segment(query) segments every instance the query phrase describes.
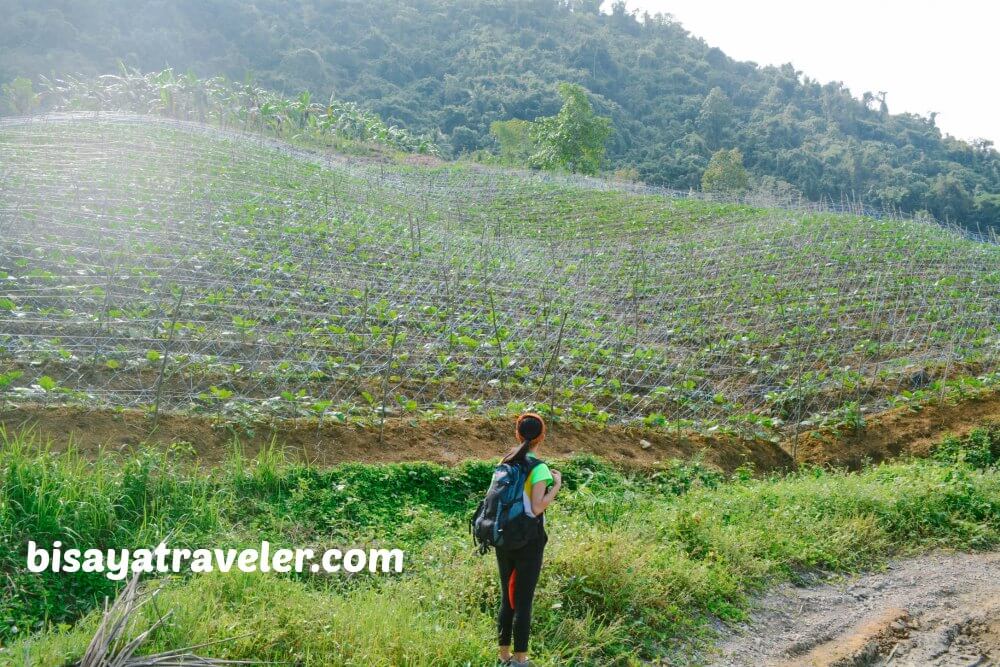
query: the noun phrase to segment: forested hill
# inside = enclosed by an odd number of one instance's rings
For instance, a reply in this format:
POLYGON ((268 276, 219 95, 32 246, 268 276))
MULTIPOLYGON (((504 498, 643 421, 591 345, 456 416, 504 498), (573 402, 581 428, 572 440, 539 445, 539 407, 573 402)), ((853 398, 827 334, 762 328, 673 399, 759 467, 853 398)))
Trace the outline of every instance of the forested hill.
POLYGON ((594 0, 402 0, 157 0, 0 0, 0 81, 62 73, 100 74, 114 71, 120 61, 143 70, 171 67, 205 76, 224 75, 241 79, 250 73, 262 84, 293 95, 306 88, 322 99, 330 94, 363 103, 391 123, 435 135, 447 154, 494 148, 489 131, 491 121, 554 114, 561 103, 555 88, 560 81, 579 83, 590 91, 596 111, 614 119, 606 167, 636 167, 645 182, 682 188, 697 187, 714 150, 738 147, 758 185, 800 192, 811 199, 853 196, 875 206, 921 211, 969 225, 1000 225, 1000 156, 988 142, 967 143, 943 136, 932 118, 891 113, 892 99, 813 80, 788 65, 767 68, 731 59, 667 17, 632 16, 618 6, 611 15, 600 13, 594 0))

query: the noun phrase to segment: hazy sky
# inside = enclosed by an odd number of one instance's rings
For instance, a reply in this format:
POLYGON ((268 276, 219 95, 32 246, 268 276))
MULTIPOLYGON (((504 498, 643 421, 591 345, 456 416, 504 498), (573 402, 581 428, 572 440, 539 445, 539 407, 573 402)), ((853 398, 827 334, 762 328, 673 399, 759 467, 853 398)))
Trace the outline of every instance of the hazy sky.
POLYGON ((985 137, 1000 145, 1000 3, 995 0, 950 0, 945 2, 924 0, 843 0, 823 2, 800 0, 627 0, 627 8, 672 14, 688 31, 737 60, 750 60, 762 65, 792 62, 797 70, 823 83, 833 80, 842 81, 857 98, 865 91, 888 91, 887 101, 891 112, 938 113, 937 122, 942 131, 963 139, 985 137))

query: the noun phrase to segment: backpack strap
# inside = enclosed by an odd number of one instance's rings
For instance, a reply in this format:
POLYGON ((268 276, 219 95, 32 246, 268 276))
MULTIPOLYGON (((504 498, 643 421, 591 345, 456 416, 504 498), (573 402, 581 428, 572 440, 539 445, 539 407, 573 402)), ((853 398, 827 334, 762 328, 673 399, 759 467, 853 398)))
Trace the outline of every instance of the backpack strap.
POLYGON ((526 481, 530 480, 531 475, 534 469, 539 465, 545 463, 541 460, 533 457, 525 457, 525 471, 526 469, 525 479, 526 481))

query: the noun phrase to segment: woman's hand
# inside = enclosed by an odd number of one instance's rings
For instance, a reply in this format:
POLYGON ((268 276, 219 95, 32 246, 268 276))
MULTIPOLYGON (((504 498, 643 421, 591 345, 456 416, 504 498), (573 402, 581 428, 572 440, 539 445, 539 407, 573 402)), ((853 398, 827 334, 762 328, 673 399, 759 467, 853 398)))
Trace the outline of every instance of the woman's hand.
POLYGON ((532 512, 536 517, 541 515, 554 499, 561 488, 562 482, 561 472, 555 470, 551 470, 553 481, 552 485, 546 486, 544 481, 536 482, 531 491, 531 506, 532 512))

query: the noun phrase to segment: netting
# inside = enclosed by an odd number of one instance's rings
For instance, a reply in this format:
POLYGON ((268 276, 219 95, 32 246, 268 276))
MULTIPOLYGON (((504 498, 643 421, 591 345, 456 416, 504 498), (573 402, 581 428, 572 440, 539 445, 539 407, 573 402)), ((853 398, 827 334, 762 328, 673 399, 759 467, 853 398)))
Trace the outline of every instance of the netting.
POLYGON ((995 378, 1000 341, 1000 248, 931 223, 703 202, 570 179, 554 179, 465 165, 405 164, 304 155, 264 140, 232 136, 176 122, 109 118, 0 125, 0 372, 9 380, 4 395, 13 399, 200 411, 235 417, 315 417, 342 420, 388 414, 436 415, 533 409, 594 420, 741 428, 813 423, 825 416, 861 413, 909 391, 936 389, 949 377, 995 378))

